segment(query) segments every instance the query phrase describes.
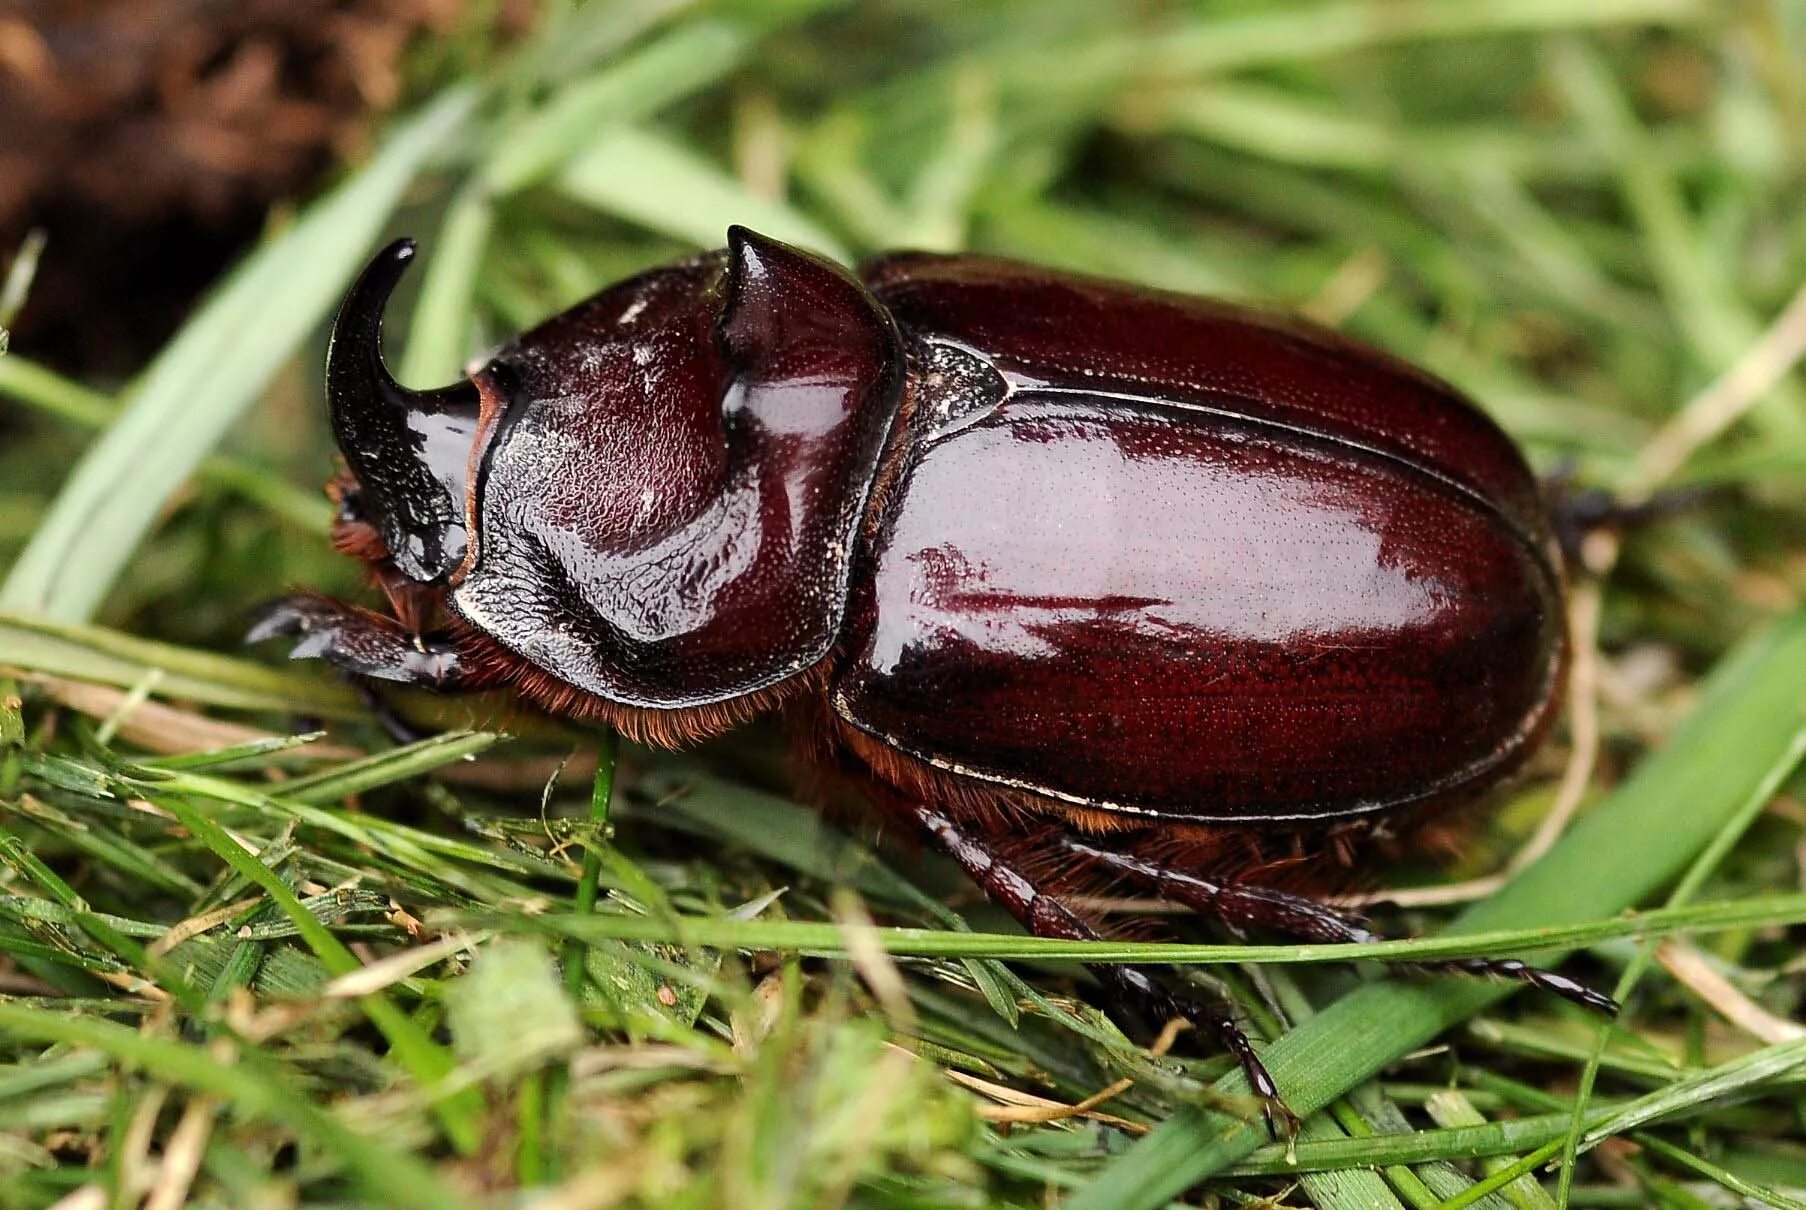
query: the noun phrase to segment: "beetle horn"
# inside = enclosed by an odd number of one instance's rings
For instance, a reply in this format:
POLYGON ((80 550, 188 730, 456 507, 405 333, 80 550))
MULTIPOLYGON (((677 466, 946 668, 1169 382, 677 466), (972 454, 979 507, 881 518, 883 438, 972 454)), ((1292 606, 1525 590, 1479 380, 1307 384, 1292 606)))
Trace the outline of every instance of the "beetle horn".
POLYGON ((361 273, 337 315, 327 356, 326 381, 331 421, 337 443, 359 486, 359 505, 379 531, 397 568, 412 579, 425 582, 442 580, 462 562, 468 540, 465 516, 468 460, 477 426, 480 400, 476 387, 469 380, 433 391, 414 391, 401 386, 388 371, 381 353, 382 318, 386 303, 415 253, 413 241, 401 238, 385 247, 361 273))
POLYGON ((856 382, 863 374, 872 373, 872 359, 887 359, 897 351, 894 326, 862 284, 842 268, 801 249, 736 225, 729 227, 726 296, 717 327, 718 338, 735 368, 755 378, 767 375, 786 377, 806 372, 824 380, 856 382))

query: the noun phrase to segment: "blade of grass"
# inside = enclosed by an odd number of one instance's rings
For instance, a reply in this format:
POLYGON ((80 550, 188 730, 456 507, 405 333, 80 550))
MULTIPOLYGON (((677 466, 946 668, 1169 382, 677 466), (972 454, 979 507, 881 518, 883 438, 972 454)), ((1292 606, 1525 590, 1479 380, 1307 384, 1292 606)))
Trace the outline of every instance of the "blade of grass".
MULTIPOLYGON (((154 671, 159 674, 152 696, 249 711, 266 711, 307 718, 361 719, 369 710, 342 678, 322 668, 307 672, 300 666, 277 670, 252 660, 140 638, 110 629, 0 613, 0 669, 11 668, 130 689, 154 671)), ((393 690, 386 695, 392 705, 416 717, 454 729, 474 716, 497 713, 498 699, 475 696, 461 702, 421 691, 393 690)), ((516 714, 511 720, 513 735, 568 742, 575 733, 570 728, 541 717, 516 714)))
POLYGON ((116 408, 113 400, 105 394, 64 377, 17 354, 12 354, 0 359, 0 394, 42 413, 89 428, 102 428, 113 420, 116 408))
POLYGON ((73 625, 0 613, 0 666, 129 688, 138 684, 154 669, 162 672, 156 695, 242 710, 271 711, 339 718, 360 717, 364 711, 351 689, 337 679, 298 671, 275 670, 248 660, 148 640, 99 627, 73 625))
POLYGON ((11 260, 4 275, 0 280, 0 357, 8 352, 10 337, 8 330, 24 306, 29 294, 47 238, 42 228, 29 231, 11 260))
POLYGON ((1569 1125, 1566 1113, 1551 1113, 1477 1125, 1456 1126, 1363 1138, 1332 1137, 1290 1145, 1269 1143, 1226 1170, 1227 1175, 1278 1175, 1352 1167, 1416 1164, 1439 1160, 1465 1160, 1515 1154, 1559 1139, 1569 1125))
MULTIPOLYGON (((1690 902, 1767 804, 1767 795, 1752 795, 1695 857, 1667 897, 1667 907, 1682 906, 1690 902)), ((1583 1070, 1575 1097, 1571 1129, 1561 1152, 1558 1197, 1565 1203, 1571 1188, 1586 1110, 1600 1070, 1605 1061, 1610 1030, 1599 1029, 1583 1070)), ((1655 948, 1644 942, 1622 974, 1613 994, 1621 1003, 1628 1002, 1633 992, 1655 961, 1655 948)))
POLYGON ((1323 58, 1388 44, 1485 36, 1516 31, 1571 29, 1711 20, 1715 13, 1708 0, 1600 0, 1580 6, 1568 0, 1470 0, 1461 4, 1440 0, 1351 0, 1199 20, 1148 45, 1138 44, 1137 49, 1154 60, 1147 66, 1169 76, 1200 75, 1259 65, 1323 58))
POLYGON ((990 74, 976 68, 953 76, 950 99, 951 110, 945 135, 936 151, 921 163, 907 192, 906 210, 911 220, 892 237, 898 246, 955 252, 965 245, 975 199, 1000 148, 996 86, 990 74))
POLYGON ((418 776, 453 762, 470 758, 490 748, 502 737, 492 732, 445 732, 405 746, 385 751, 330 769, 288 781, 280 787, 280 798, 296 803, 323 804, 418 776))
MULTIPOLYGON (((1691 718, 1609 800, 1582 817, 1558 846, 1501 892, 1463 913, 1454 926, 1462 930, 1558 923, 1600 917, 1626 908, 1676 875, 1754 795, 1768 795, 1798 763, 1806 738, 1806 615, 1797 615, 1744 643, 1715 670, 1691 718)), ((1511 993, 1509 988, 1453 981, 1416 985, 1391 980, 1362 987, 1267 1048, 1263 1057, 1293 1109, 1310 1113, 1459 1021, 1511 993)), ((1264 1141, 1260 1127, 1187 1108, 1105 1167, 1068 1205, 1068 1210, 1149 1210, 1247 1155, 1264 1141)), ((1219 1092, 1246 1094, 1239 1073, 1218 1083, 1219 1092)))
MULTIPOLYGON (((1662 296, 1674 323, 1706 372, 1715 376, 1731 366, 1762 338, 1763 326, 1738 296, 1718 259, 1711 255, 1694 230, 1679 183, 1665 173, 1647 147, 1647 136, 1602 57, 1575 36, 1556 43, 1551 59, 1552 75, 1568 105, 1578 114, 1602 154, 1617 165, 1624 203, 1636 219, 1662 296)), ((1806 436, 1806 395, 1787 379, 1776 385, 1749 415, 1776 438, 1795 445, 1806 436)))
MULTIPOLYGON (((162 854, 107 826, 89 826, 76 816, 34 795, 21 795, 16 805, 18 818, 41 830, 58 835, 71 849, 84 855, 97 866, 111 866, 122 877, 179 897, 190 898, 202 894, 200 885, 186 876, 162 854)), ((132 816, 137 812, 115 801, 109 802, 111 791, 103 787, 99 798, 86 797, 81 802, 66 800, 64 806, 78 809, 83 806, 99 808, 101 814, 111 814, 116 810, 132 816)), ((26 755, 24 769, 35 771, 36 756, 26 755)))
POLYGON ((374 816, 332 811, 270 795, 229 779, 182 772, 143 771, 151 776, 129 781, 135 794, 165 793, 197 796, 246 808, 272 820, 296 823, 384 854, 392 869, 408 869, 442 878, 447 872, 433 858, 437 856, 503 871, 556 877, 561 871, 557 865, 516 852, 486 848, 460 839, 374 816))
POLYGON ((1635 1137, 1638 1144, 1674 1165, 1713 1181, 1732 1193, 1755 1204, 1780 1210, 1806 1210, 1806 1200, 1786 1194, 1775 1188, 1756 1184, 1739 1175, 1659 1138, 1639 1133, 1635 1137))
POLYGON ((204 1006, 201 993, 190 985, 179 970, 149 952, 104 914, 94 912, 73 888, 39 859, 20 838, 4 828, 0 828, 0 861, 21 872, 52 897, 54 903, 64 909, 70 922, 115 956, 169 993, 193 1012, 204 1006))
POLYGON ((1806 1038, 1768 1046, 1629 1102, 1608 1115, 1594 1115, 1580 1143, 1582 1151, 1598 1145, 1606 1139, 1679 1112, 1693 1109, 1751 1085, 1806 1070, 1806 1038))
POLYGON ((243 1055, 237 1063, 218 1060, 209 1050, 161 1038, 114 1023, 0 1001, 0 1033, 41 1042, 100 1051, 162 1079, 215 1095, 252 1114, 281 1123, 320 1145, 324 1153, 339 1158, 356 1179, 384 1204, 438 1210, 468 1205, 467 1201, 440 1182, 434 1171, 412 1156, 377 1145, 310 1102, 304 1094, 288 1086, 277 1073, 243 1055))
POLYGON ((608 5, 548 5, 543 22, 534 29, 513 70, 523 80, 535 84, 564 81, 609 60, 623 48, 692 5, 689 0, 618 0, 608 5))
POLYGON ((248 767, 266 765, 281 757, 297 756, 303 759, 331 759, 333 754, 329 744, 323 757, 318 744, 326 735, 322 730, 289 735, 260 737, 224 747, 160 757, 146 762, 147 767, 174 770, 185 769, 227 771, 238 764, 248 767))
POLYGON ((494 206, 486 193, 477 185, 468 185, 452 200, 428 255, 399 376, 403 382, 432 386, 461 375, 465 358, 470 354, 472 307, 477 281, 495 222, 494 206))
MULTIPOLYGON (((1806 894, 1791 894, 1616 916, 1564 926, 1528 927, 1364 943, 1243 945, 1121 941, 1070 941, 1022 935, 904 927, 875 928, 871 934, 894 956, 1151 963, 1174 965, 1315 964, 1363 960, 1426 961, 1468 956, 1571 948, 1628 936, 1658 936, 1677 931, 1739 930, 1756 926, 1781 927, 1806 921, 1806 894)), ((480 918, 483 927, 546 930, 585 940, 631 940, 714 947, 797 950, 813 955, 844 957, 848 952, 843 929, 834 923, 797 920, 735 920, 727 917, 603 915, 546 912, 516 920, 480 918)))
POLYGON ((66 621, 85 621, 97 610, 163 506, 326 314, 418 171, 463 126, 477 98, 473 89, 455 88, 397 129, 381 153, 350 179, 309 207, 300 220, 245 261, 153 362, 125 409, 80 460, 0 591, 0 609, 40 614, 66 621))
MULTIPOLYGON (((574 896, 574 912, 585 916, 594 911, 603 863, 609 816, 614 794, 619 742, 617 733, 610 727, 599 736, 588 818, 596 833, 584 846, 583 865, 574 896)), ((543 1147, 535 1149, 523 1128, 520 1152, 524 1180, 526 1169, 555 1173, 559 1163, 551 1144, 555 1135, 569 1130, 568 1092, 571 1076, 568 1064, 554 1068, 543 1081, 535 1081, 522 1088, 522 1107, 532 1107, 528 1118, 537 1125, 541 1106, 552 1127, 543 1137, 543 1147)), ((564 986, 572 1004, 582 1004, 588 957, 587 947, 578 939, 567 939, 561 951, 564 986)))
MULTIPOLYGON (((361 969, 362 963, 308 910, 288 884, 205 815, 177 795, 157 795, 156 800, 210 850, 243 877, 262 888, 296 926, 302 938, 336 978, 361 969)), ((454 1060, 411 1018, 380 992, 371 992, 357 1001, 391 1045, 394 1055, 427 1092, 453 1072, 454 1060)), ((482 1097, 476 1089, 467 1089, 435 1101, 435 1108, 451 1141, 464 1154, 472 1154, 482 1143, 482 1097)))
MULTIPOLYGON (((209 455, 196 471, 201 480, 230 491, 254 503, 305 532, 325 535, 330 529, 331 507, 319 492, 298 487, 264 468, 223 455, 209 455)), ((112 399, 15 355, 0 360, 0 396, 88 429, 104 429, 116 418, 118 410, 112 399)))
POLYGON ((25 743, 25 728, 22 710, 22 703, 17 682, 9 677, 0 676, 0 751, 21 746, 25 743))
MULTIPOLYGON (((598 740, 597 763, 591 795, 589 820, 596 830, 593 839, 586 844, 581 875, 574 895, 574 913, 580 916, 588 916, 594 911, 604 856, 602 852, 614 789, 616 764, 619 745, 616 733, 610 728, 598 740)), ((566 987, 574 1002, 578 1003, 584 976, 584 944, 573 938, 564 948, 563 958, 566 987)))
POLYGON ((544 107, 519 124, 491 158, 483 173, 484 184, 499 196, 515 192, 548 176, 610 125, 632 121, 654 114, 670 103, 711 84, 738 66, 757 43, 760 24, 751 20, 711 19, 690 22, 665 32, 614 63, 559 91, 544 107))
POLYGON ((659 133, 639 127, 621 126, 603 133, 569 163, 556 180, 556 188, 566 196, 621 219, 708 249, 722 245, 728 224, 740 223, 778 239, 798 244, 845 263, 850 254, 831 234, 787 204, 760 196, 715 165, 659 133))
POLYGON ((679 771, 652 770, 635 780, 635 790, 656 800, 659 824, 700 833, 712 839, 738 845, 807 874, 859 890, 863 894, 899 902, 917 902, 923 897, 912 882, 887 866, 871 850, 825 822, 820 814, 789 800, 685 768, 679 771))

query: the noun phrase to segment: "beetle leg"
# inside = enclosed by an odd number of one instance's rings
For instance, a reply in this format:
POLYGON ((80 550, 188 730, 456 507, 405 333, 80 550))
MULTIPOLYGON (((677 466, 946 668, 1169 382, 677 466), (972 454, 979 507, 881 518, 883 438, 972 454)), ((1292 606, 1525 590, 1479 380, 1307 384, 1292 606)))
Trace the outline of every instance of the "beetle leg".
MULTIPOLYGON (((1164 897, 1221 921, 1232 928, 1259 927, 1308 941, 1328 943, 1368 943, 1384 939, 1331 907, 1301 895, 1270 888, 1213 880, 1070 837, 1061 837, 1058 843, 1070 853, 1115 872, 1137 879, 1164 897)), ((1511 978, 1536 986, 1584 1007, 1614 1016, 1620 1007, 1615 1000, 1565 976, 1517 960, 1473 957, 1439 960, 1395 962, 1391 965, 1511 978)))
MULTIPOLYGON (((1153 976, 1147 968, 1123 964, 1087 964, 1087 969, 1105 985, 1114 1000, 1133 1017, 1156 1024, 1182 1018, 1202 1033, 1211 1034, 1237 1060, 1254 1094, 1260 1099, 1268 1130, 1274 1138, 1295 1133, 1300 1121, 1285 1104, 1276 1084, 1256 1052, 1251 1041, 1229 1012, 1178 996, 1153 976)), ((1004 861, 978 838, 968 835, 943 813, 922 803, 904 803, 900 807, 949 854, 984 891, 1035 936, 1072 940, 1102 940, 1100 933, 1054 896, 1040 891, 1030 879, 1004 861)))
POLYGON ((1623 500, 1603 490, 1579 488, 1569 477, 1558 474, 1544 481, 1544 493, 1549 502, 1555 536, 1566 560, 1573 567, 1582 567, 1582 548, 1587 536, 1598 531, 1621 531, 1637 528, 1696 508, 1707 498, 1707 491, 1697 487, 1674 487, 1660 490, 1641 500, 1623 500))
POLYGON ((432 738, 435 733, 415 726, 405 718, 382 694, 370 679, 356 675, 349 675, 347 679, 364 708, 369 712, 379 728, 395 744, 405 746, 432 738))
POLYGON ((454 646, 440 638, 412 634, 393 619, 317 596, 301 595, 279 600, 266 607, 244 638, 248 644, 279 637, 297 639, 290 653, 291 659, 320 658, 358 677, 399 682, 441 692, 471 688, 454 646))

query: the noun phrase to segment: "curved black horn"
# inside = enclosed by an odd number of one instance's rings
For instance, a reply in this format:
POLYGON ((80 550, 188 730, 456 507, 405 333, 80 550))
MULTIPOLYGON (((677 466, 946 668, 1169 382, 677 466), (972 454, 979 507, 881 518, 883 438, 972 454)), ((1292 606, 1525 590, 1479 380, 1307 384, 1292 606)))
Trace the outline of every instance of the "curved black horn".
POLYGON ((479 394, 469 381, 432 391, 412 391, 400 385, 388 371, 381 353, 382 318, 386 303, 414 255, 414 242, 404 237, 386 246, 361 273, 337 315, 327 356, 326 385, 335 439, 360 487, 359 504, 383 538, 398 569, 413 580, 441 581, 462 562, 468 541, 465 512, 468 461, 478 421, 479 394))

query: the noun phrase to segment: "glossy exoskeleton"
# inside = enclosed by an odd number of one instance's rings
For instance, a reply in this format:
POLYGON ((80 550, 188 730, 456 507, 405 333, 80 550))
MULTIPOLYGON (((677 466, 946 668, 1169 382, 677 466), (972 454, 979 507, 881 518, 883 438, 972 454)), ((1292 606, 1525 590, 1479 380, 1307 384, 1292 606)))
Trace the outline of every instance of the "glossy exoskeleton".
MULTIPOLYGON (((429 393, 400 388, 380 358, 381 312, 413 249, 394 243, 363 273, 338 317, 327 366, 332 425, 348 469, 336 481, 338 547, 370 563, 386 613, 302 595, 272 607, 253 637, 298 636, 295 656, 320 656, 355 674, 451 691, 507 687, 546 711, 601 720, 642 741, 681 746, 782 709, 812 770, 855 782, 884 810, 930 838, 1037 935, 1096 937, 1069 897, 1105 882, 1131 884, 1222 921, 1320 941, 1370 940, 1372 934, 1312 898, 1519 767, 1555 715, 1566 661, 1562 578, 1538 486, 1508 438, 1450 387, 1389 357, 1305 325, 1209 301, 971 255, 891 254, 853 274, 801 250, 735 227, 725 248, 618 284, 506 345, 464 383, 429 393)), ((1114 1005, 1153 1024, 1180 1016, 1222 1039, 1273 1110, 1279 1093, 1227 1014, 1178 996, 1141 967, 1096 967, 1114 1005)), ((1522 977, 1601 1009, 1612 1003, 1567 979, 1508 960, 1443 964, 1522 977)))

